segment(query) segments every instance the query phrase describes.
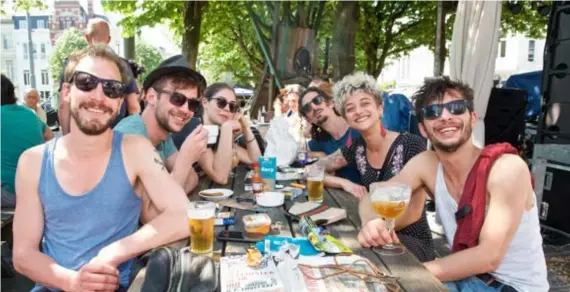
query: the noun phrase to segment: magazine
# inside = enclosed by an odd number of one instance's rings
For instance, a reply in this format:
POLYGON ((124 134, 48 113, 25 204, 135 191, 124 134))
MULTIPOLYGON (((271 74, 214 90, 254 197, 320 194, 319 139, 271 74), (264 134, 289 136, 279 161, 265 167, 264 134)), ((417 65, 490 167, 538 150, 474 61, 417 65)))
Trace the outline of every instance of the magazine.
POLYGON ((248 266, 246 262, 247 255, 233 255, 220 258, 221 292, 249 292, 253 291, 266 292, 284 292, 283 284, 276 268, 275 264, 272 260, 268 260, 266 265, 262 267, 256 268, 248 266))
MULTIPOLYGON (((389 291, 385 285, 381 283, 367 282, 346 272, 323 279, 319 278, 339 272, 339 270, 319 268, 325 266, 335 265, 335 257, 302 257, 295 259, 289 257, 276 264, 270 259, 266 267, 260 268, 252 268, 246 265, 245 255, 239 256, 222 257, 220 265, 221 273, 221 291, 253 291, 316 292, 358 291, 385 292, 389 291)), ((372 269, 364 262, 354 262, 363 258, 357 255, 336 257, 338 264, 344 266, 348 266, 353 270, 373 273, 372 269)))

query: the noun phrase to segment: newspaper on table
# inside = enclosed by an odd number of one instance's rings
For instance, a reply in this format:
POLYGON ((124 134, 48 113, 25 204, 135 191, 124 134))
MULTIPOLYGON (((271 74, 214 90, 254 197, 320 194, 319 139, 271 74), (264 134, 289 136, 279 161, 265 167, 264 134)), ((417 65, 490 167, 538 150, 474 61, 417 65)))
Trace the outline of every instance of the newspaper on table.
MULTIPOLYGON (((300 257, 296 259, 289 257, 275 265, 270 259, 267 266, 259 269, 248 267, 245 262, 245 256, 240 260, 223 260, 228 257, 221 258, 221 292, 240 291, 258 291, 262 292, 269 291, 298 292, 324 292, 357 291, 387 292, 388 290, 384 284, 380 283, 367 282, 348 273, 333 276, 323 279, 319 279, 337 272, 338 270, 317 268, 318 267, 335 264, 334 257, 300 257), (312 267, 299 266, 298 264, 310 265, 312 267)), ((373 273, 372 269, 364 262, 353 263, 363 257, 356 255, 336 257, 338 264, 349 266, 353 270, 373 273)))

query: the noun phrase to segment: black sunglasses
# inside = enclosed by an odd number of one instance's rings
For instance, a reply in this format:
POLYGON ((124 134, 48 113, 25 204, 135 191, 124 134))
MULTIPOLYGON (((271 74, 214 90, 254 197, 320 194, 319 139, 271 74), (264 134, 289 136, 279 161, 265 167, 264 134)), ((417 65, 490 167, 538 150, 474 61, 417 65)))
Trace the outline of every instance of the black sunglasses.
POLYGON ((311 112, 312 108, 311 104, 319 105, 323 102, 324 98, 322 95, 318 95, 315 97, 309 102, 301 107, 301 112, 305 115, 311 112))
POLYGON ((170 99, 169 100, 171 104, 178 107, 182 107, 186 102, 189 110, 195 113, 199 111, 201 107, 201 103, 199 99, 197 98, 189 98, 184 95, 184 94, 174 91, 172 91, 162 88, 153 87, 154 90, 160 93, 170 95, 170 99))
POLYGON ((213 97, 210 99, 215 99, 216 101, 217 106, 221 109, 225 109, 228 104, 229 106, 229 110, 231 113, 235 113, 239 110, 239 106, 234 102, 228 102, 225 98, 221 97, 213 97))
POLYGON ((443 104, 433 104, 427 106, 422 109, 423 118, 429 120, 437 119, 442 116, 444 108, 448 110, 450 114, 456 115, 460 115, 464 113, 468 110, 472 111, 473 105, 471 101, 463 100, 456 100, 443 104))
POLYGON ((103 79, 88 73, 81 71, 75 71, 70 78, 68 83, 74 83, 76 87, 82 91, 87 92, 94 90, 100 82, 102 85, 103 91, 106 96, 110 98, 115 99, 123 97, 126 93, 126 85, 122 82, 114 80, 107 79, 103 79))

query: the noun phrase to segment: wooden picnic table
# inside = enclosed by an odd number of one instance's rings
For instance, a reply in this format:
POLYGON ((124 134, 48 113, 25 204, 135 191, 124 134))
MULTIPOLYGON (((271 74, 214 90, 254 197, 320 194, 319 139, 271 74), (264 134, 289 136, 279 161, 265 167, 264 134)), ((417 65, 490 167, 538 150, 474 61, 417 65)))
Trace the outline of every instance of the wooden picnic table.
MULTIPOLYGON (((389 256, 378 255, 369 248, 362 248, 357 240, 357 235, 361 225, 358 213, 358 202, 352 195, 337 189, 325 188, 324 203, 329 206, 346 209, 348 218, 327 226, 332 235, 340 240, 356 254, 366 258, 392 275, 398 277, 398 282, 402 291, 447 291, 443 284, 438 280, 419 262, 415 256, 407 251, 403 255, 389 256)), ((218 185, 206 179, 201 180, 200 189, 215 188, 228 188, 234 191, 232 198, 251 198, 253 193, 244 190, 244 182, 248 169, 245 165, 240 165, 236 170, 236 177, 229 180, 227 185, 218 185)), ((280 235, 296 237, 301 236, 298 223, 285 215, 285 208, 290 206, 287 201, 284 207, 268 208, 266 213, 272 218, 272 223, 281 222, 282 226, 280 235)), ((252 244, 233 242, 221 242, 216 240, 214 246, 214 258, 234 254, 244 254, 247 247, 252 244)), ((231 210, 226 207, 224 211, 235 211, 235 224, 228 226, 215 226, 215 235, 224 230, 244 231, 242 216, 254 213, 253 211, 239 210, 231 210)), ((144 279, 144 267, 136 277, 128 291, 137 292, 141 289, 144 279)), ((191 195, 191 199, 197 199, 196 192, 191 195)))

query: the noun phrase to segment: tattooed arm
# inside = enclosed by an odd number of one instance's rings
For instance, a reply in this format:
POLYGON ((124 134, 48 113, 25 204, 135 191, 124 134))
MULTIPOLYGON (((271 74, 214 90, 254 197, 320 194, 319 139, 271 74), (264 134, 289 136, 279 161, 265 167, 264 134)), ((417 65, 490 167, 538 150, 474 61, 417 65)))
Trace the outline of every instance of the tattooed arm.
POLYGON ((104 263, 109 263, 115 267, 120 264, 155 247, 170 243, 188 236, 189 232, 187 222, 186 207, 187 199, 181 186, 167 172, 161 158, 155 151, 149 140, 144 137, 131 135, 125 135, 123 142, 123 156, 126 172, 133 181, 140 181, 146 190, 143 194, 153 203, 159 213, 156 217, 132 234, 110 244, 102 249, 96 257, 104 263))
POLYGON ((320 159, 319 162, 324 164, 326 168, 326 172, 332 172, 341 168, 347 165, 348 163, 340 149, 325 157, 320 159))

